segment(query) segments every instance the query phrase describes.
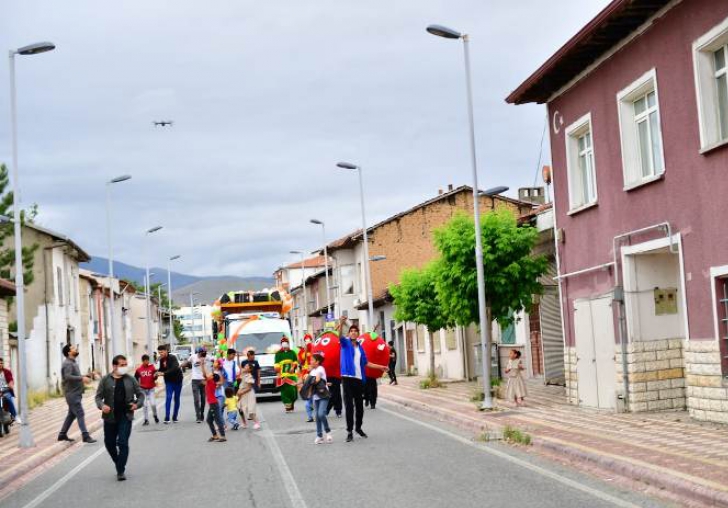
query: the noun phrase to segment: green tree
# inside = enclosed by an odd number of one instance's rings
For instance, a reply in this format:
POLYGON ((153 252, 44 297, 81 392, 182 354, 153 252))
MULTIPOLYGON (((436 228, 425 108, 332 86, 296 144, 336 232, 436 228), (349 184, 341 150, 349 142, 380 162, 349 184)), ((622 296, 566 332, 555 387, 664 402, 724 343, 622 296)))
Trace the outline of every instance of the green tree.
MULTIPOLYGON (((501 326, 512 324, 516 313, 530 308, 533 294, 541 294, 542 288, 538 278, 545 273, 548 263, 545 256, 532 256, 531 252, 538 238, 538 231, 530 226, 519 226, 516 219, 511 212, 504 210, 484 215, 481 222, 481 230, 483 237, 483 253, 485 289, 488 311, 488 323, 496 319, 501 326)), ((441 256, 436 277, 437 292, 444 310, 458 325, 466 326, 479 321, 477 285, 477 275, 475 263, 475 235, 473 218, 460 214, 434 233, 435 244, 441 256)))
MULTIPOLYGON (((14 239, 14 226, 12 222, 0 223, 0 277, 6 279, 14 279, 15 253, 15 247, 3 248, 9 238, 14 239)), ((8 189, 9 183, 8 169, 5 164, 0 164, 0 215, 7 217, 12 217, 14 212, 14 193, 8 189)), ((32 285, 34 278, 34 256, 39 247, 38 243, 22 247, 22 256, 24 271, 24 282, 26 286, 32 285)), ((37 205, 33 204, 28 210, 20 210, 21 224, 33 223, 38 214, 37 205)), ((12 302, 12 297, 8 297, 8 302, 12 302)), ((15 326, 11 322, 11 329, 15 326)))
POLYGON ((437 289, 437 277, 440 271, 439 262, 435 261, 420 269, 405 270, 400 274, 400 284, 390 286, 389 290, 393 297, 396 308, 394 316, 397 321, 406 322, 412 322, 426 326, 429 332, 430 354, 429 360, 430 366, 430 375, 435 376, 434 345, 434 334, 442 329, 453 326, 454 322, 444 310, 437 289))

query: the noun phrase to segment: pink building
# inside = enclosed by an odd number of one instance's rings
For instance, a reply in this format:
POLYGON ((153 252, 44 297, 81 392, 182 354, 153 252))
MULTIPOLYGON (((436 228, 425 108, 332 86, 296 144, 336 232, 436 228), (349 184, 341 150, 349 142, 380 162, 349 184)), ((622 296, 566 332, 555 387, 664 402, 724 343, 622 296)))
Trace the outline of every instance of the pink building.
POLYGON ((728 0, 614 0, 506 99, 510 103, 547 103, 550 122, 561 299, 564 319, 566 376, 570 401, 589 407, 636 411, 688 408, 694 418, 728 423, 728 236, 722 226, 728 224, 728 209, 722 199, 728 192, 728 0))

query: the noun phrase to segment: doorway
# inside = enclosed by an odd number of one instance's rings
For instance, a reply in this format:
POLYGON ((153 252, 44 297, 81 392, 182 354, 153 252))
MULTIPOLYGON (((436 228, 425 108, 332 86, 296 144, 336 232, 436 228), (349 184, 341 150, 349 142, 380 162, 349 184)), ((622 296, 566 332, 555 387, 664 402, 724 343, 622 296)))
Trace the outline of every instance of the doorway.
POLYGON ((579 299, 574 302, 574 323, 576 342, 578 386, 579 404, 588 407, 602 409, 616 409, 616 379, 614 317, 612 309, 613 295, 609 294, 591 299, 579 299))

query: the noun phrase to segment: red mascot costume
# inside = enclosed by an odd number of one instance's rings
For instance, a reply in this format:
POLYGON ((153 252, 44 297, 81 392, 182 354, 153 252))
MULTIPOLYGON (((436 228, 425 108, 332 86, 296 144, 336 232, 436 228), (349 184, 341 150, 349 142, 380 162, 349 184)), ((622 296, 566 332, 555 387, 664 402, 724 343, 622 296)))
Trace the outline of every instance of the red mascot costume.
POLYGON ((333 407, 337 417, 341 417, 342 411, 341 378, 340 361, 341 349, 339 337, 338 333, 331 331, 327 331, 315 340, 313 346, 313 353, 321 352, 324 356, 324 361, 323 366, 326 372, 328 382, 331 384, 330 389, 331 396, 328 408, 329 413, 333 407))
MULTIPOLYGON (((369 363, 387 366, 389 362, 390 349, 385 340, 380 336, 374 332, 368 332, 360 336, 361 342, 361 346, 365 353, 369 363)), ((366 382, 364 393, 365 402, 371 409, 375 409, 377 401, 378 391, 378 379, 384 375, 384 371, 367 367, 365 369, 366 382)))

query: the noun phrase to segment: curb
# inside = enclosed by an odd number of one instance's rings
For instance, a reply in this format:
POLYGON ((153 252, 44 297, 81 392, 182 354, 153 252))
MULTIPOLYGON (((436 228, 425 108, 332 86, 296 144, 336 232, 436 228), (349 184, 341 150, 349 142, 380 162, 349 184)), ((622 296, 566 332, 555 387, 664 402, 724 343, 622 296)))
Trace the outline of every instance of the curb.
MULTIPOLYGON (((535 434, 533 441, 534 448, 540 448, 546 451, 568 456, 573 459, 591 463, 611 472, 629 479, 638 481, 687 499, 697 500, 710 506, 723 507, 728 508, 728 493, 720 492, 677 477, 671 476, 650 469, 596 454, 580 450, 544 439, 535 434)), ((380 398, 388 403, 410 410, 434 415, 438 420, 453 424, 459 428, 477 433, 499 431, 505 426, 492 422, 484 422, 480 424, 452 414, 422 402, 404 400, 381 393, 380 398)))

